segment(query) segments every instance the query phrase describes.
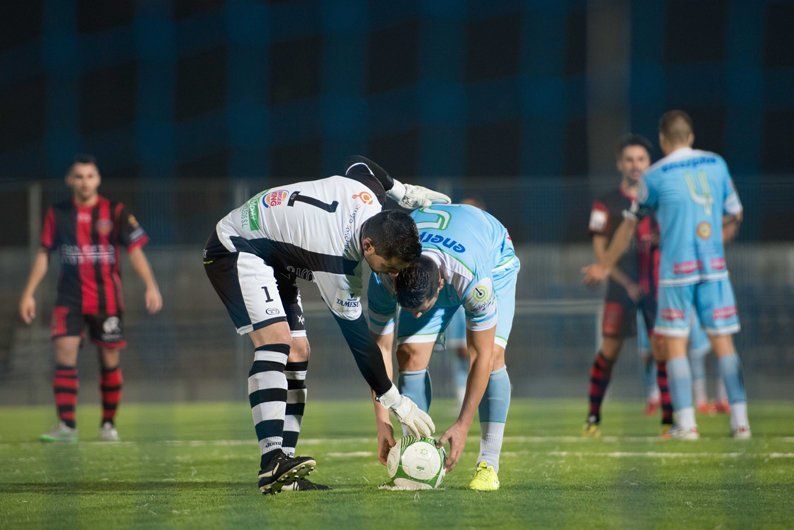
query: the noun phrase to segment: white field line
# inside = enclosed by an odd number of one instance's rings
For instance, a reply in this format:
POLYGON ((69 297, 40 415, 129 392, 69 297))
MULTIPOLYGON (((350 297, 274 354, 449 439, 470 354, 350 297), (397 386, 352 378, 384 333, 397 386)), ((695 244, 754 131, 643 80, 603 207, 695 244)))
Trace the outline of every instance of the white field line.
MULTIPOLYGON (((543 451, 506 451, 501 453, 502 456, 509 457, 533 455, 538 456, 569 457, 580 457, 595 458, 599 457, 614 458, 670 458, 674 459, 683 458, 718 458, 731 459, 745 457, 780 459, 781 458, 794 458, 794 453, 746 453, 738 452, 722 453, 700 452, 695 453, 679 452, 660 452, 656 451, 644 452, 626 452, 620 451, 600 453, 596 452, 543 451)), ((351 452, 331 452, 326 455, 331 458, 375 458, 375 452, 367 451, 353 451, 351 452)))
MULTIPOLYGON (((606 443, 610 444, 623 443, 677 443, 673 441, 665 441, 657 436, 604 436, 596 440, 579 436, 504 436, 504 443, 515 443, 537 444, 546 443, 567 443, 599 445, 606 443)), ((256 445, 256 440, 252 437, 241 439, 189 440, 185 439, 167 440, 150 440, 111 442, 104 442, 96 440, 87 440, 81 441, 76 445, 81 446, 130 447, 135 446, 162 445, 180 447, 233 446, 241 446, 256 445)), ((324 447, 350 444, 372 444, 376 443, 376 437, 300 438, 299 445, 324 447)), ((0 441, 0 447, 11 445, 15 446, 26 445, 47 446, 38 441, 22 442, 0 441)), ((794 437, 786 436, 782 437, 767 437, 762 440, 773 442, 794 443, 794 437)), ((469 436, 467 442, 475 442, 480 439, 475 436, 469 436)), ((594 454, 593 451, 585 454, 594 454)), ((790 453, 778 453, 786 455, 790 453)))

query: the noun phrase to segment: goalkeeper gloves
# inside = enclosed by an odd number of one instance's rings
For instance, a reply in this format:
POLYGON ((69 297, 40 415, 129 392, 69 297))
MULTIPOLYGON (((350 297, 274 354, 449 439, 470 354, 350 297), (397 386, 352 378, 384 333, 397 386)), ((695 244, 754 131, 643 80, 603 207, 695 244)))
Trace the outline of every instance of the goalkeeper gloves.
POLYGON ((394 178, 392 188, 387 191, 387 195, 398 203, 400 207, 412 210, 429 206, 434 203, 440 203, 447 204, 451 203, 451 199, 446 195, 421 186, 416 185, 404 184, 394 178))
POLYGON ((390 409, 400 422, 407 430, 410 434, 416 437, 431 437, 435 429, 434 423, 428 414, 423 411, 409 398, 400 394, 396 387, 392 386, 390 390, 377 398, 378 402, 390 409))

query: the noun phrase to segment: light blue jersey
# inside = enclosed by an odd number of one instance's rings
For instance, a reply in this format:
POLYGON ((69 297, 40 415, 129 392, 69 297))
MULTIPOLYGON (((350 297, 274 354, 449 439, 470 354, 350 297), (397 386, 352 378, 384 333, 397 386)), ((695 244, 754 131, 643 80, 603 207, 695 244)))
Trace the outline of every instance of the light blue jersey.
MULTIPOLYGON (((500 222, 488 213, 470 205, 435 205, 411 213, 417 224, 424 255, 435 261, 445 282, 434 308, 417 319, 407 312, 401 312, 398 338, 408 338, 412 341, 435 341, 435 337, 445 329, 458 307, 462 306, 465 312, 467 329, 474 331, 488 329, 497 324, 497 333, 506 343, 509 326, 504 320, 509 319, 511 325, 514 311, 515 282, 520 265, 507 230, 500 222)), ((390 276, 371 274, 368 293, 370 330, 383 335, 392 332, 396 307, 393 285, 390 276)))
POLYGON ((738 332, 739 326, 733 292, 729 281, 722 238, 723 214, 741 214, 742 207, 724 160, 717 154, 682 147, 648 168, 638 192, 638 202, 643 206, 653 209, 660 227, 660 246, 661 256, 657 319, 654 332, 664 335, 688 336, 691 314, 693 308, 708 334, 726 334, 738 332))
POLYGON ((642 181, 638 195, 640 204, 653 209, 660 227, 661 241, 660 286, 690 284, 704 281, 724 279, 728 277, 722 238, 723 213, 738 214, 742 209, 725 162, 718 154, 685 148, 675 151, 649 168, 642 181))

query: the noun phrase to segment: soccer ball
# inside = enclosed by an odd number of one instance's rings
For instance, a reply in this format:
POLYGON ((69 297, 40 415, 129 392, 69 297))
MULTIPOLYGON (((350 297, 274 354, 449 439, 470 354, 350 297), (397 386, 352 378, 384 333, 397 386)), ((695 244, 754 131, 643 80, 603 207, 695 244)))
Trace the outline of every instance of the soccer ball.
POLYGON ((445 472, 444 468, 445 452, 443 448, 437 448, 432 438, 417 438, 410 436, 405 436, 398 440, 395 446, 391 448, 387 460, 387 471, 395 487, 402 489, 433 489, 438 487, 442 482, 445 472))

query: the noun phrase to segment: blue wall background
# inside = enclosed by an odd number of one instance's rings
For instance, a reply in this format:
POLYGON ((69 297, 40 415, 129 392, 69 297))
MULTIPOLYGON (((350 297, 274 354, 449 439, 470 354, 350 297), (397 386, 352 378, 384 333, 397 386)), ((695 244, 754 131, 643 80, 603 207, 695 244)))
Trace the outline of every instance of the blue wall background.
MULTIPOLYGON (((270 175, 317 176, 337 171, 345 154, 366 152, 398 174, 438 176, 508 175, 517 178, 586 174, 588 170, 586 46, 587 8, 586 1, 462 2, 439 0, 393 2, 331 1, 141 1, 37 0, 4 4, 0 12, 0 166, 2 179, 60 177, 75 151, 96 153, 106 176, 165 178, 207 176, 236 179, 270 175)), ((632 1, 629 108, 632 128, 653 138, 658 114, 674 105, 694 114, 699 146, 724 152, 737 174, 794 173, 794 42, 791 36, 794 2, 777 0, 659 1, 632 1)))

